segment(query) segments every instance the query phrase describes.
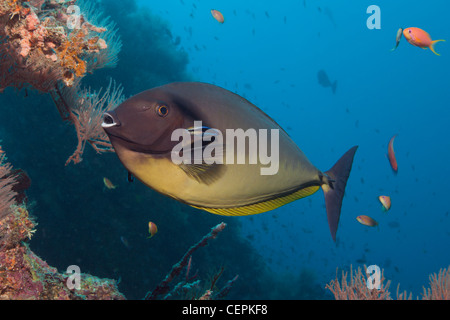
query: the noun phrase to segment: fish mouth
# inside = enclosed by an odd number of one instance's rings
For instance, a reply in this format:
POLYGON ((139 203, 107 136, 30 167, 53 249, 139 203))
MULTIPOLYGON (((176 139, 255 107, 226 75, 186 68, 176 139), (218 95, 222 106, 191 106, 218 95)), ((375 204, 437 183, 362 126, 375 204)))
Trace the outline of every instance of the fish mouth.
POLYGON ((153 155, 157 155, 170 153, 173 149, 165 150, 161 150, 157 151, 153 150, 151 145, 145 145, 134 142, 121 135, 118 135, 113 128, 117 128, 121 126, 121 122, 117 117, 114 111, 110 111, 103 114, 103 118, 102 127, 108 135, 113 146, 116 144, 121 146, 131 151, 146 154, 153 155))

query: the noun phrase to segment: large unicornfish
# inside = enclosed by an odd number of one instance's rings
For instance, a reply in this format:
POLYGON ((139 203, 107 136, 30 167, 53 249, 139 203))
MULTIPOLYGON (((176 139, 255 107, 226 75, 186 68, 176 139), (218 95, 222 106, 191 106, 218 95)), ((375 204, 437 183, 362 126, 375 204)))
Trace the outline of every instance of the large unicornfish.
MULTIPOLYGON (((204 83, 190 82, 178 82, 165 85, 142 92, 126 100, 115 109, 104 114, 102 124, 120 160, 127 170, 146 185, 161 193, 192 206, 215 214, 239 216, 266 212, 298 199, 311 195, 321 187, 325 195, 326 208, 329 226, 333 240, 335 240, 345 188, 357 147, 349 149, 329 171, 322 172, 313 165, 283 129, 265 113, 242 97, 220 87, 204 83), (268 167, 267 157, 264 159, 252 153, 251 141, 249 137, 244 151, 238 149, 238 143, 234 143, 235 149, 230 148, 227 132, 236 132, 240 129, 245 133, 255 132, 259 133, 270 132, 271 143, 275 141, 277 145, 268 146, 272 157, 277 151, 276 170, 271 174, 262 174, 262 170, 268 167), (216 154, 210 153, 223 159, 236 160, 244 153, 244 163, 225 161, 221 163, 208 161, 207 157, 199 162, 199 158, 193 155, 191 163, 173 161, 174 150, 178 147, 192 147, 192 155, 199 151, 205 151, 213 142, 224 147, 216 154), (188 140, 173 139, 172 133, 180 129, 188 135, 188 140), (232 157, 226 157, 231 153, 232 157)), ((189 155, 183 148, 180 154, 189 155)), ((257 151, 262 151, 259 144, 257 151)))

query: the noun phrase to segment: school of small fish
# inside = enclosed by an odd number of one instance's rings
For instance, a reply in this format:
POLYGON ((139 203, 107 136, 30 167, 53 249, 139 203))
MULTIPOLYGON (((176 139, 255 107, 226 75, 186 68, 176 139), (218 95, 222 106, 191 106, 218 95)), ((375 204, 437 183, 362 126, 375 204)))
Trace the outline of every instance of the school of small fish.
MULTIPOLYGON (((394 174, 396 174, 398 170, 398 166, 393 147, 394 138, 398 135, 394 135, 390 140, 388 146, 388 154, 387 156, 394 174)), ((359 215, 356 219, 360 224, 372 227, 378 226, 378 222, 371 217, 364 215, 359 215)), ((382 206, 381 208, 383 212, 389 211, 391 207, 391 196, 381 195, 378 198, 378 199, 382 206)))

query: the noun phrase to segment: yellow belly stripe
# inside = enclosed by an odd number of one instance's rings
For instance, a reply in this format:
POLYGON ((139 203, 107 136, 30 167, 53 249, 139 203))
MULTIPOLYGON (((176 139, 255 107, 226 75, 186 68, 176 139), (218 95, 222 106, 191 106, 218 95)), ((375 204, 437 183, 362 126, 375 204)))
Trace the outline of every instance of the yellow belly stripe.
POLYGON ((212 208, 204 207, 192 206, 198 209, 204 210, 214 214, 229 216, 241 216, 248 215, 257 214, 269 211, 277 208, 291 202, 308 196, 316 192, 319 188, 319 186, 311 186, 299 190, 292 193, 288 195, 273 199, 257 203, 239 207, 223 208, 212 208))

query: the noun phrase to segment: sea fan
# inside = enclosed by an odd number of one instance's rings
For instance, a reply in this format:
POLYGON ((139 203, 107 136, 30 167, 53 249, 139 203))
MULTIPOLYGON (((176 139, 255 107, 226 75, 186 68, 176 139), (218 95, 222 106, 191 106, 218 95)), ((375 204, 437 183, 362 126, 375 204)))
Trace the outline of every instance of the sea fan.
POLYGON ((122 47, 122 42, 120 37, 118 34, 118 29, 115 22, 109 17, 104 15, 96 2, 85 0, 77 2, 85 16, 89 18, 89 23, 101 26, 106 30, 101 33, 102 38, 108 47, 95 53, 88 54, 87 58, 88 70, 94 70, 104 68, 114 68, 118 62, 118 55, 122 47))
POLYGON ((77 148, 71 157, 67 160, 66 165, 72 161, 76 163, 82 162, 82 156, 87 141, 98 153, 108 151, 112 151, 112 147, 106 134, 101 126, 103 113, 114 108, 121 103, 124 99, 121 85, 118 85, 111 79, 108 87, 103 93, 101 89, 97 92, 87 88, 81 89, 78 83, 71 87, 65 87, 59 88, 51 95, 54 101, 61 113, 62 118, 73 123, 77 132, 78 142, 77 148))
POLYGON ((15 182, 15 176, 11 175, 11 166, 9 163, 5 163, 6 158, 4 153, 0 150, 0 221, 12 212, 11 207, 15 202, 14 197, 15 199, 16 193, 12 189, 15 182))

